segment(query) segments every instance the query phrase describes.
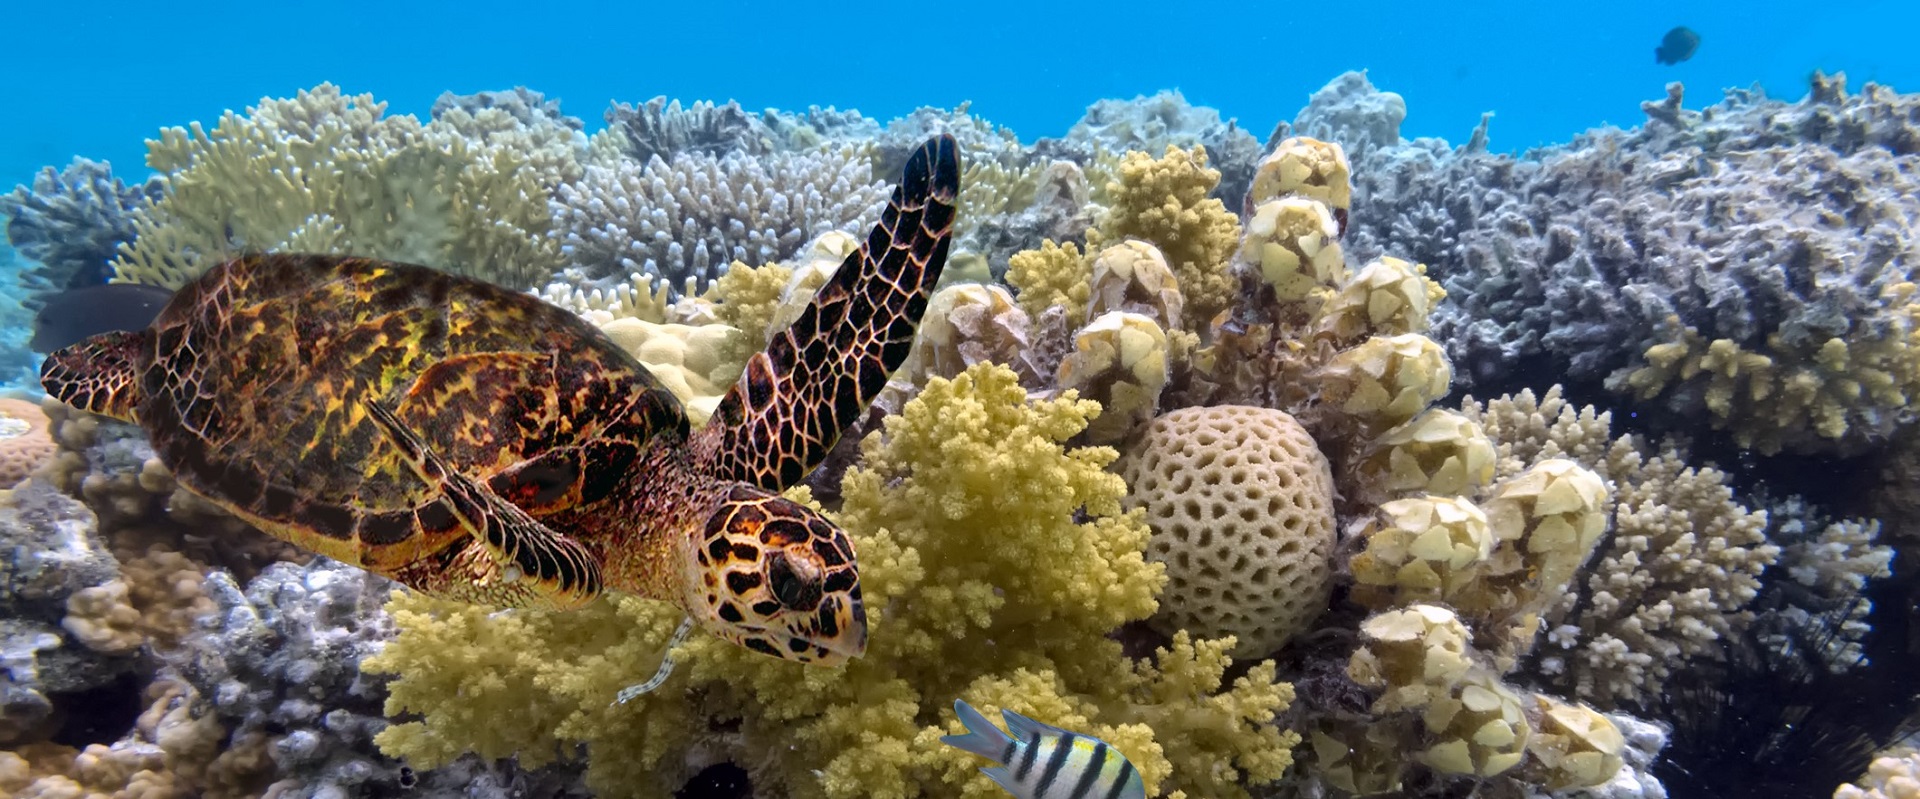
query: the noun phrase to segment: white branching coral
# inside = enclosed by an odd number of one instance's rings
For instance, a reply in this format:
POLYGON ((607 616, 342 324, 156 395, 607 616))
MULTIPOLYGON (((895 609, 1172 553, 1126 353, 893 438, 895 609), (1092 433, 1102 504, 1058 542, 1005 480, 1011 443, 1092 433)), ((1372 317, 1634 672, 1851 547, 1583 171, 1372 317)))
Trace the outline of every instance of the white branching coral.
POLYGON ((865 230, 877 218, 889 192, 885 183, 874 180, 869 160, 859 148, 845 147, 798 154, 782 153, 756 157, 736 152, 720 158, 685 152, 668 161, 656 156, 643 164, 632 160, 587 165, 583 179, 558 189, 550 207, 569 263, 593 280, 644 273, 665 279, 676 292, 690 277, 701 290, 734 260, 753 266, 791 258, 813 237, 834 229, 865 230))
POLYGON ((1688 468, 1683 456, 1670 446, 1655 453, 1635 437, 1612 437, 1610 415, 1567 404, 1556 387, 1538 398, 1529 391, 1483 403, 1465 401, 1462 413, 1483 426, 1499 452, 1497 473, 1501 478, 1542 457, 1569 458, 1590 468, 1611 484, 1613 529, 1585 574, 1544 617, 1546 635, 1536 654, 1539 672, 1576 697, 1607 705, 1644 698, 1690 659, 1711 653, 1719 641, 1744 629, 1752 619, 1746 608, 1760 590, 1759 575, 1780 556, 1780 548, 1767 540, 1768 516, 1736 500, 1724 474, 1713 468, 1688 468))

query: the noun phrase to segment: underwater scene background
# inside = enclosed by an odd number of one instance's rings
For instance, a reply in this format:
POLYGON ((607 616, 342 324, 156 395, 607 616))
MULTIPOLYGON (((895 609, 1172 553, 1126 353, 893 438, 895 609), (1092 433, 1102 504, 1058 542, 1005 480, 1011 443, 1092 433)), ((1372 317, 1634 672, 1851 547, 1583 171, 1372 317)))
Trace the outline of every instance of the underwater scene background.
POLYGON ((1328 6, 1057 4, 385 4, 16 5, 0 11, 0 108, 0 274, 0 797, 886 797, 1920 797, 1920 93, 1912 4, 1513 3, 1328 6))

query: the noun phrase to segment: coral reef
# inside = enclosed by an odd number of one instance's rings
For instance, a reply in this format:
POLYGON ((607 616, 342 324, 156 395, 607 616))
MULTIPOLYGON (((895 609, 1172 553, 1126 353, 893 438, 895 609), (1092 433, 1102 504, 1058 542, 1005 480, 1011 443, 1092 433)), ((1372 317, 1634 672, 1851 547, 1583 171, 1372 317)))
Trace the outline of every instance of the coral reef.
POLYGON ((23 285, 36 293, 103 283, 111 272, 110 265, 120 246, 133 241, 135 230, 132 214, 162 197, 162 183, 156 178, 131 187, 113 176, 109 164, 77 157, 61 171, 48 166, 36 175, 31 186, 19 186, 10 194, 0 195, 0 216, 7 217, 6 234, 11 245, 38 264, 21 271, 23 285))
POLYGON ((119 580, 119 565, 97 533, 93 514, 81 503, 65 495, 46 482, 32 481, 14 490, 0 509, 0 538, 10 555, 0 561, 0 708, 6 721, 0 724, 0 743, 42 740, 49 731, 44 726, 59 723, 53 696, 60 694, 77 694, 107 685, 135 667, 125 648, 98 649, 63 624, 73 599, 88 592, 104 593, 119 580))
POLYGON ((1912 294, 1920 206, 1914 202, 1920 128, 1904 110, 1912 102, 1871 84, 1861 95, 1847 96, 1843 78, 1816 77, 1816 90, 1793 106, 1744 90, 1701 112, 1682 111, 1677 83, 1665 103, 1648 103, 1649 123, 1633 132, 1606 128, 1521 158, 1485 152, 1484 129, 1458 150, 1436 140, 1400 142, 1396 118, 1368 116, 1369 107, 1404 105, 1352 75, 1331 85, 1294 127, 1326 132, 1355 155, 1357 225, 1348 245, 1364 258, 1388 251, 1428 263, 1455 299, 1436 316, 1435 330, 1471 383, 1501 385, 1529 369, 1551 369, 1570 382, 1601 382, 1688 422, 1710 422, 1758 451, 1863 452, 1914 421, 1907 399, 1918 391, 1912 294))
POLYGON ((20 483, 49 460, 54 455, 55 445, 49 432, 50 420, 38 404, 14 398, 0 398, 0 489, 10 488, 20 483))
MULTIPOLYGON (((1911 556, 1920 435, 1908 400, 1920 387, 1915 237, 1920 101, 1816 74, 1809 99, 1789 105, 1745 90, 1695 112, 1675 84, 1636 130, 1603 129, 1520 157, 1490 152, 1488 119, 1461 144, 1400 138, 1406 102, 1351 72, 1332 81, 1261 147, 1234 123, 1173 93, 1095 104, 1068 135, 1029 145, 959 105, 882 123, 848 110, 752 113, 731 102, 614 104, 598 135, 530 89, 441 97, 425 123, 326 85, 151 142, 156 183, 127 188, 90 161, 48 172, 1 202, 44 290, 110 260, 119 278, 174 285, 239 248, 330 249, 427 263, 524 288, 589 320, 657 375, 700 423, 752 353, 792 320, 847 256, 907 153, 936 130, 958 137, 966 168, 953 254, 904 367, 794 498, 844 525, 858 549, 872 637, 865 656, 833 670, 776 662, 702 635, 676 641, 681 614, 664 604, 617 596, 572 613, 503 611, 426 599, 344 565, 299 555, 179 488, 135 429, 59 407, 0 403, 0 533, 21 556, 0 567, 0 793, 37 797, 633 796, 974 797, 998 796, 973 759, 938 742, 961 729, 952 701, 1012 710, 1110 742, 1138 766, 1152 796, 1662 797, 1699 755, 1705 723, 1677 704, 1714 679, 1753 676, 1742 652, 1769 652, 1856 687, 1883 678, 1896 650, 1881 621, 1908 602, 1887 587, 1911 556), (1815 478, 1874 469, 1865 500, 1815 478), (670 664, 656 691, 614 701, 670 664)), ((1914 794, 1911 756, 1891 750, 1840 797, 1914 794)), ((1714 706, 1759 735, 1768 723, 1744 695, 1714 706)), ((1814 693, 1764 706, 1801 713, 1814 693)))
POLYGON ((367 667, 395 675, 388 711, 422 715, 380 735, 382 747, 428 768, 469 749, 534 765, 551 759, 555 741, 585 742, 590 753, 620 752, 588 761, 588 783, 607 796, 663 796, 712 759, 730 757, 750 768, 756 790, 799 796, 978 796, 991 789, 965 753, 936 745, 937 736, 960 731, 949 709, 956 696, 983 708, 1007 707, 1095 734, 1119 747, 1139 766, 1151 790, 1180 789, 1193 796, 1246 796, 1238 780, 1271 781, 1285 771, 1291 738, 1267 724, 1292 696, 1264 665, 1225 685, 1226 642, 1177 638, 1150 664, 1132 666, 1106 632, 1151 613, 1165 577, 1142 557, 1148 531, 1138 517, 1119 509, 1125 483, 1104 471, 1114 452, 1060 446, 1085 425, 1095 406, 1068 398, 1028 401, 1011 371, 982 364, 952 380, 934 379, 863 446, 865 461, 846 476, 838 521, 856 537, 874 632, 868 654, 839 671, 798 669, 696 636, 676 652, 683 665, 660 690, 629 705, 608 705, 615 692, 649 674, 679 616, 664 606, 625 598, 570 614, 515 613, 505 618, 404 594, 389 604, 402 631, 367 667))
POLYGON ((1257 138, 1238 127, 1237 120, 1222 121, 1217 109, 1192 106, 1178 90, 1164 90, 1150 97, 1142 95, 1129 100, 1106 99, 1095 102, 1062 139, 1039 139, 1032 148, 1039 157, 1072 159, 1083 167, 1091 167, 1103 154, 1132 152, 1161 153, 1169 146, 1189 148, 1203 146, 1221 177, 1211 195, 1232 207, 1246 194, 1262 149, 1257 138))

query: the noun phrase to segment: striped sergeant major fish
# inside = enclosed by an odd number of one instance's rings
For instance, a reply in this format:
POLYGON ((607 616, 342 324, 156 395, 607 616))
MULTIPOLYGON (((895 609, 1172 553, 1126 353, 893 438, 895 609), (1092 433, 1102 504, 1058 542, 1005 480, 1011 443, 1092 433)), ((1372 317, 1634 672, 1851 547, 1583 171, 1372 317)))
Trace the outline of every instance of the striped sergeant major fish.
POLYGON ((943 736, 941 742, 994 761, 1000 765, 982 768, 981 772, 1018 799, 1146 799, 1146 790, 1137 769, 1117 750, 1101 740, 1037 722, 1010 710, 1002 710, 1011 738, 964 701, 956 699, 954 707, 968 734, 943 736))

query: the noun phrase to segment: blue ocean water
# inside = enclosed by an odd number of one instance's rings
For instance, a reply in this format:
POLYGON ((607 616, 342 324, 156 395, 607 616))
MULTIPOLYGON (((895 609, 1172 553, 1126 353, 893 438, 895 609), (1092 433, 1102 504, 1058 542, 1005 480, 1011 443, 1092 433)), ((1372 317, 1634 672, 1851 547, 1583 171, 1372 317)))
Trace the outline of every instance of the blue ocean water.
POLYGON ((1691 105, 1714 102, 1722 87, 1762 85, 1776 95, 1797 99, 1811 70, 1846 70, 1853 86, 1871 79, 1909 90, 1920 85, 1920 51, 1910 46, 1920 4, 1871 0, 1821 8, 1800 3, 1622 2, 1571 5, 1530 2, 1285 4, 1225 2, 1185 8, 1163 3, 1014 2, 990 0, 960 4, 851 2, 832 5, 718 1, 665 4, 574 2, 546 11, 521 2, 245 2, 205 0, 193 3, 14 3, 0 13, 0 49, 12 63, 0 91, 10 123, 0 127, 0 188, 26 180, 41 166, 65 164, 74 154, 109 160, 130 178, 143 175, 144 140, 160 130, 327 81, 389 101, 391 112, 425 114, 442 90, 466 93, 524 85, 544 92, 595 128, 610 99, 638 103, 654 96, 739 101, 748 108, 832 105, 885 120, 924 105, 949 107, 970 99, 974 113, 1015 130, 1024 140, 1063 135, 1091 102, 1179 87, 1194 104, 1214 106, 1260 137, 1303 105, 1309 93, 1345 69, 1366 68, 1375 84, 1408 98, 1407 134, 1463 140, 1483 111, 1493 111, 1492 147, 1509 151, 1563 140, 1598 123, 1638 124, 1640 101, 1659 98, 1666 81, 1685 81, 1691 105), (1673 67, 1656 65, 1651 51, 1675 24, 1698 30, 1704 41, 1694 59, 1673 67))

